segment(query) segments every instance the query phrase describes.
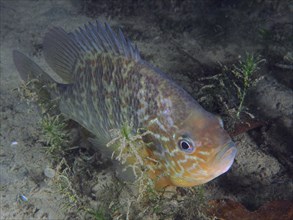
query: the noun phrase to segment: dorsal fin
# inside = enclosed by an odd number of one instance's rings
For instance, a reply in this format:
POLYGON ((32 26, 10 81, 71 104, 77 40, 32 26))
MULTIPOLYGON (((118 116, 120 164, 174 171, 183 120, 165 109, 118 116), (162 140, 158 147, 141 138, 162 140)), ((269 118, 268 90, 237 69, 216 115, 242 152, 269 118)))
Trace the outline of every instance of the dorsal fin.
POLYGON ((84 28, 80 28, 71 33, 71 36, 78 44, 84 51, 89 51, 95 53, 110 53, 114 55, 123 56, 133 60, 138 61, 141 59, 137 47, 132 45, 132 44, 129 40, 125 38, 121 30, 120 29, 117 35, 106 22, 104 26, 97 20, 95 26, 90 22, 84 25, 84 28))
POLYGON ((138 61, 141 59, 137 47, 132 45, 132 44, 129 40, 125 38, 121 30, 120 29, 117 35, 106 22, 104 26, 97 20, 95 25, 90 22, 82 28, 81 27, 71 33, 66 33, 62 28, 54 27, 45 35, 44 42, 44 53, 46 61, 50 66, 62 79, 68 83, 72 83, 74 79, 72 71, 78 57, 85 53, 109 53, 115 56, 122 56, 138 61))
POLYGON ((45 35, 44 41, 43 46, 44 44, 44 55, 47 62, 50 66, 62 79, 68 83, 72 83, 73 81, 72 71, 75 62, 79 54, 79 48, 75 41, 71 39, 68 35, 62 28, 54 27, 45 35))

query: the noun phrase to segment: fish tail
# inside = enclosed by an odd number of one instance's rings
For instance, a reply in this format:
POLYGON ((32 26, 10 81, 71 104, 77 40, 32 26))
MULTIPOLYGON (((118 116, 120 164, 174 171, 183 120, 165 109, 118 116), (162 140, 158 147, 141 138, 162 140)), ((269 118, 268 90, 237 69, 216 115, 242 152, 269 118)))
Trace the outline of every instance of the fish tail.
POLYGON ((57 82, 53 79, 44 71, 34 62, 29 58, 22 53, 16 50, 14 50, 13 53, 13 60, 16 67, 23 81, 24 80, 26 82, 33 79, 38 79, 42 84, 46 85, 54 83, 56 83, 57 82))

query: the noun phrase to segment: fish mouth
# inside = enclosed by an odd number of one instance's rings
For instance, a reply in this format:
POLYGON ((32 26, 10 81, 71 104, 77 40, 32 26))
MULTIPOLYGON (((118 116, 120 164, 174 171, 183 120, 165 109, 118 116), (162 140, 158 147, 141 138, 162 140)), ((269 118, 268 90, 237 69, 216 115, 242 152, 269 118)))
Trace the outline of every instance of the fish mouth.
POLYGON ((214 162, 210 164, 208 169, 206 170, 206 174, 193 176, 193 177, 182 177, 171 176, 171 181, 174 185, 184 187, 189 187, 206 183, 226 172, 227 172, 232 165, 237 152, 237 150, 234 142, 230 141, 221 148, 221 149, 216 155, 214 159, 214 162))
POLYGON ((232 165, 234 161, 235 155, 236 157, 237 150, 234 142, 230 141, 225 145, 217 155, 215 159, 215 166, 219 168, 219 172, 218 175, 227 172, 232 165))

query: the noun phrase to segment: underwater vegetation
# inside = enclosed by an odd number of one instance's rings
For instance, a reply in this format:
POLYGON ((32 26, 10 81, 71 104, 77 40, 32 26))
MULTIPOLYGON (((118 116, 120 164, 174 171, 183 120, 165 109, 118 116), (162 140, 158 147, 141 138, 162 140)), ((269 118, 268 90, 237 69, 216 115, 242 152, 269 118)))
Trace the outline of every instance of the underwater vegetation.
POLYGON ((239 79, 239 82, 236 82, 236 80, 232 80, 233 85, 237 88, 237 96, 239 100, 239 105, 238 105, 236 114, 237 118, 240 118, 240 115, 243 110, 243 105, 247 94, 247 90, 251 87, 256 84, 256 83, 259 79, 257 81, 254 77, 255 72, 259 69, 259 65, 260 63, 265 62, 265 60, 260 58, 261 57, 256 57, 252 54, 247 53, 246 56, 243 61, 241 60, 240 60, 238 65, 234 65, 232 72, 235 77, 239 79))
POLYGON ((254 118, 245 105, 245 101, 248 93, 263 77, 258 74, 261 66, 260 65, 266 61, 266 60, 257 55, 246 53, 246 55, 238 60, 238 63, 227 66, 222 66, 222 73, 215 75, 201 78, 198 80, 205 82, 205 85, 201 88, 199 93, 200 101, 206 105, 210 105, 215 102, 222 105, 218 108, 225 114, 234 119, 235 122, 245 120, 247 115, 251 118, 254 118))
POLYGON ((56 174, 53 179, 59 191, 67 200, 67 201, 63 206, 62 208, 66 210, 67 209, 68 210, 77 208, 81 210, 85 210, 85 206, 82 203, 75 189, 71 180, 71 179, 73 175, 72 171, 64 158, 62 158, 58 165, 56 167, 56 174))
POLYGON ((68 141, 68 134, 65 129, 67 124, 63 120, 61 115, 50 116, 49 114, 45 114, 42 118, 41 122, 41 126, 44 140, 46 144, 48 147, 46 151, 51 154, 56 155, 57 153, 61 153, 64 149, 68 141))
POLYGON ((103 212, 106 212, 102 209, 97 209, 99 210, 93 210, 89 211, 89 213, 93 218, 95 220, 105 220, 109 218, 105 217, 105 213, 103 212))
POLYGON ((113 152, 111 158, 119 161, 123 165, 125 165, 124 170, 130 169, 134 175, 135 179, 134 184, 138 185, 139 195, 137 199, 138 201, 143 199, 147 193, 147 198, 150 198, 152 193, 154 197, 158 195, 155 189, 154 182, 150 179, 148 174, 158 167, 160 166, 160 162, 153 159, 147 156, 143 156, 146 154, 144 146, 143 137, 149 133, 148 131, 133 133, 133 126, 131 123, 130 125, 124 124, 120 130, 111 130, 111 135, 113 139, 107 144, 107 147, 111 147, 114 145, 118 146, 116 151, 113 152))

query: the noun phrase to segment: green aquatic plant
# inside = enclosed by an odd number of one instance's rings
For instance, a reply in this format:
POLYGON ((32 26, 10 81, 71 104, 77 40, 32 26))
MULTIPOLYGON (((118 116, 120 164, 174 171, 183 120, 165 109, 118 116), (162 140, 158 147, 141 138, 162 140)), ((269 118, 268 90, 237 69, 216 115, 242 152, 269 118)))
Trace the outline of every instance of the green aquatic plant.
POLYGON ((39 100, 39 98, 36 87, 36 83, 38 83, 38 80, 36 79, 32 80, 30 80, 26 82, 22 82, 18 88, 17 89, 20 96, 21 100, 25 100, 27 103, 28 105, 31 102, 35 102, 39 100))
POLYGON ((63 203, 63 208, 68 209, 77 208, 81 210, 85 209, 84 208, 81 204, 81 200, 77 194, 75 189, 74 189, 72 180, 71 179, 72 173, 70 168, 65 159, 66 158, 62 158, 60 162, 58 164, 56 168, 56 174, 53 179, 56 184, 57 188, 59 191, 67 201, 64 205, 63 203))
POLYGON ((144 148, 143 136, 147 134, 147 132, 141 134, 138 132, 133 132, 132 126, 133 127, 132 123, 128 124, 124 124, 121 129, 114 129, 110 130, 110 132, 112 139, 106 146, 115 149, 112 155, 112 159, 114 158, 120 162, 121 164, 126 166, 124 169, 131 168, 136 178, 138 178, 138 172, 142 171, 142 167, 144 166, 144 159, 141 154, 143 152, 144 148))
POLYGON ((23 81, 17 89, 19 95, 21 100, 25 100, 27 104, 34 103, 36 103, 39 108, 41 114, 53 113, 56 114, 59 112, 58 107, 59 97, 55 97, 53 100, 49 91, 51 91, 55 90, 55 84, 43 85, 42 85, 38 79, 31 79, 27 81, 23 81))
POLYGON ((245 112, 250 116, 252 115, 245 110, 244 105, 249 89, 257 83, 262 77, 256 75, 256 73, 259 69, 261 63, 266 61, 259 56, 256 56, 252 54, 247 53, 244 59, 240 59, 235 65, 229 66, 224 65, 221 73, 211 76, 199 78, 199 82, 204 82, 204 83, 198 93, 198 101, 209 107, 214 109, 216 105, 223 113, 228 115, 232 118, 236 119, 240 119, 241 113, 245 112))
POLYGON ((258 31, 259 37, 263 40, 271 40, 272 36, 272 34, 270 30, 265 28, 259 28, 258 31))
POLYGON ((104 210, 101 208, 100 208, 96 210, 89 210, 87 211, 91 216, 94 220, 104 220, 108 219, 105 214, 105 210, 104 210))
POLYGON ((41 127, 44 141, 45 141, 48 146, 47 151, 47 153, 54 154, 59 153, 61 152, 61 148, 65 146, 68 141, 68 134, 65 128, 66 124, 64 120, 61 115, 56 115, 52 116, 48 114, 47 114, 45 115, 44 115, 41 121, 41 127))
MULTIPOLYGON (((141 165, 143 164, 143 159, 140 154, 139 151, 141 151, 143 147, 144 142, 143 144, 142 138, 144 134, 139 134, 138 132, 134 132, 133 129, 133 124, 129 122, 129 125, 125 122, 121 129, 114 129, 110 130, 110 132, 112 139, 111 141, 107 143, 107 147, 112 147, 110 148, 117 149, 113 152, 112 156, 112 160, 114 158, 119 161, 123 164, 130 160, 135 160, 135 164, 137 163, 136 162, 141 165)), ((136 174, 136 169, 133 169, 134 173, 136 174)))
POLYGON ((111 157, 119 161, 124 167, 124 169, 131 169, 133 172, 135 178, 134 182, 126 182, 126 185, 133 187, 137 187, 138 192, 136 197, 132 197, 127 203, 126 219, 128 219, 130 209, 133 203, 139 203, 143 207, 147 204, 147 209, 152 211, 154 213, 161 209, 160 204, 162 197, 163 192, 158 192, 155 188, 154 180, 150 178, 149 173, 155 169, 159 166, 159 162, 152 158, 150 158, 146 152, 147 146, 143 139, 144 136, 149 134, 150 132, 143 129, 137 129, 135 132, 131 123, 125 123, 123 127, 120 129, 111 130, 111 135, 113 139, 106 145, 115 149, 111 157))
POLYGON ((235 87, 237 91, 237 96, 239 100, 239 105, 238 105, 236 114, 237 118, 240 118, 240 115, 243 110, 243 104, 247 94, 248 89, 252 86, 257 82, 253 76, 255 72, 259 69, 259 64, 265 61, 266 60, 262 59, 258 56, 255 57, 253 54, 248 54, 247 52, 246 57, 243 61, 241 59, 238 64, 233 66, 232 73, 238 80, 239 81, 233 80, 232 81, 232 82, 235 87))

